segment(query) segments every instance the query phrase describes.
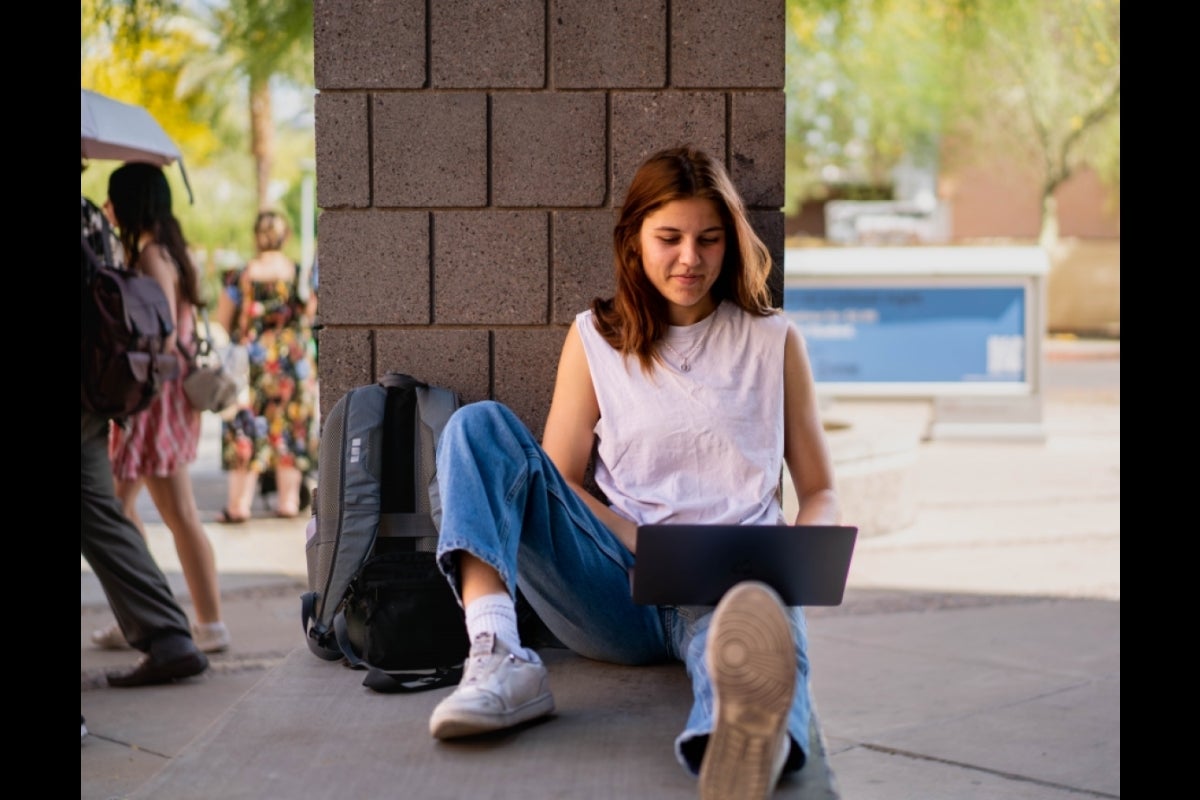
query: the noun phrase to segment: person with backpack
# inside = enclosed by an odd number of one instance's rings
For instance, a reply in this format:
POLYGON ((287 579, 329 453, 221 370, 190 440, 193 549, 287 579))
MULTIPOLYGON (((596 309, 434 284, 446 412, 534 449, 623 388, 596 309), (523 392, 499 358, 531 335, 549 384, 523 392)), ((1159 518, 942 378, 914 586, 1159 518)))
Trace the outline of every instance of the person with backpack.
MULTIPOLYGON (((208 660, 194 643, 186 614, 173 596, 168 580, 153 558, 142 535, 124 512, 114 490, 108 447, 109 416, 85 408, 81 402, 81 553, 100 582, 125 640, 143 655, 133 667, 109 673, 106 678, 110 686, 127 687, 165 683, 201 674, 208 668, 208 660)), ((105 253, 105 239, 117 265, 122 267, 121 248, 99 206, 81 195, 81 231, 87 251, 81 253, 81 320, 90 317, 91 255, 105 253)), ((86 724, 81 714, 81 737, 87 734, 86 724)))
MULTIPOLYGON (((180 226, 173 213, 170 187, 160 166, 132 161, 116 169, 109 177, 106 210, 118 232, 131 269, 157 279, 170 301, 175 329, 170 346, 179 360, 178 378, 167 381, 146 409, 111 427, 109 447, 116 493, 128 517, 145 533, 135 503, 144 485, 172 535, 196 616, 192 632, 198 646, 205 652, 220 652, 231 646, 230 634, 221 616, 220 594, 214 551, 202 524, 189 473, 189 464, 195 460, 201 429, 200 412, 191 406, 182 387, 188 363, 185 353, 194 351, 195 315, 192 308, 202 305, 197 274, 180 226)), ((117 626, 94 632, 93 642, 101 647, 122 648, 126 640, 117 626)))
POLYGON ((655 153, 635 172, 614 230, 616 294, 577 314, 566 335, 541 443, 508 407, 491 400, 465 404, 449 418, 437 444, 436 464, 442 513, 436 561, 464 608, 470 649, 460 684, 436 706, 430 718, 431 735, 444 741, 504 729, 550 714, 555 708, 545 665, 520 639, 514 600, 519 589, 554 637, 587 658, 630 665, 683 661, 691 681, 694 699, 674 748, 679 765, 697 777, 704 800, 760 800, 773 792, 781 775, 804 767, 810 745, 811 706, 805 620, 801 607, 786 607, 766 583, 745 580, 729 590, 715 607, 638 605, 631 598, 629 571, 634 565, 640 523, 786 524, 779 485, 785 462, 800 503, 795 524, 838 524, 841 514, 809 360, 801 333, 773 303, 767 282, 773 263, 723 165, 698 149, 680 146, 655 153), (594 482, 604 501, 584 488, 594 453, 594 482))

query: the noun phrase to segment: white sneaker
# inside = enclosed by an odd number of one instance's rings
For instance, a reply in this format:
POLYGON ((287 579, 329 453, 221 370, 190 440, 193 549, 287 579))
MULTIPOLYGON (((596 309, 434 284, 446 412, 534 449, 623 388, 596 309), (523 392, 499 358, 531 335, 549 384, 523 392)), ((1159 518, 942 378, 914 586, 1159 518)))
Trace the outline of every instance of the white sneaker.
POLYGON ((514 655, 489 632, 476 636, 465 666, 463 678, 457 688, 437 705, 430 719, 430 733, 437 739, 448 739, 499 730, 551 713, 555 707, 549 688, 548 672, 535 652, 528 650, 532 660, 527 661, 514 655))
POLYGON ((706 659, 714 691, 714 728, 708 742, 699 773, 701 800, 764 800, 774 791, 791 748, 786 725, 795 688, 797 664, 794 645, 784 606, 777 593, 764 583, 746 580, 727 592, 715 610, 708 636, 706 659))
POLYGON ((118 624, 114 622, 107 627, 95 630, 91 634, 91 640, 94 645, 102 649, 116 650, 121 649, 128 649, 130 646, 127 642, 118 624))
POLYGON ((211 623, 193 623, 192 628, 193 639, 198 649, 205 653, 213 653, 225 651, 230 647, 231 639, 227 626, 221 621, 211 623))

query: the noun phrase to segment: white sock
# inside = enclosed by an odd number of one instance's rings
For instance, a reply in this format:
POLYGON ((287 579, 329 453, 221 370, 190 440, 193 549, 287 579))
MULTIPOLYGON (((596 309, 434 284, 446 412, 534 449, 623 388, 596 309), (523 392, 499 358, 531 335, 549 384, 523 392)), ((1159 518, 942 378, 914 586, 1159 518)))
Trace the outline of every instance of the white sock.
POLYGON ((507 593, 485 595, 477 598, 466 606, 465 613, 468 637, 472 641, 481 633, 491 633, 498 640, 503 642, 514 655, 525 660, 531 660, 530 655, 520 643, 514 600, 507 593))

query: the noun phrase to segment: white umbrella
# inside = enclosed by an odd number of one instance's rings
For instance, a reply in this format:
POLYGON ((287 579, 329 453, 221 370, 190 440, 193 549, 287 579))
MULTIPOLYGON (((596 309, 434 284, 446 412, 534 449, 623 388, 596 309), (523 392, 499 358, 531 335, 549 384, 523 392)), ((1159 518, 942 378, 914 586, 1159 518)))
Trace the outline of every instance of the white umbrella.
POLYGON ((81 89, 81 157, 88 159, 150 162, 162 167, 178 162, 191 203, 192 194, 180 150, 150 113, 142 107, 118 101, 93 91, 81 89))

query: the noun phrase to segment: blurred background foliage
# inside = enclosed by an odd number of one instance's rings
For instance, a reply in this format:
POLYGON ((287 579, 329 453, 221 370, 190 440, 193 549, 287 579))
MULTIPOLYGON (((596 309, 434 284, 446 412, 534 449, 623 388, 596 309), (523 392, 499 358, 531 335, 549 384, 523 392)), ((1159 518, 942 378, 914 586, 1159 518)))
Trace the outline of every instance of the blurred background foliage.
MULTIPOLYGON (((260 208, 276 208, 287 214, 294 230, 285 250, 299 260, 303 183, 316 170, 313 127, 312 0, 81 0, 81 87, 147 108, 179 146, 196 201, 191 205, 178 167, 165 168, 172 186, 175 209, 204 274, 209 298, 213 296, 219 271, 241 264, 253 254, 253 222, 260 208)), ((81 192, 100 204, 105 199, 108 176, 120 163, 98 160, 89 164, 81 176, 81 192)))
POLYGON ((1052 244, 1058 232, 1053 192, 1085 165, 1095 170, 1120 200, 1120 0, 787 0, 786 61, 787 110, 785 212, 794 213, 804 202, 836 196, 851 199, 888 199, 895 168, 907 164, 939 174, 976 160, 994 160, 1001 154, 1026 169, 1040 188, 1043 244, 1052 244))
MULTIPOLYGON (((785 213, 792 214, 805 202, 830 198, 893 199, 895 170, 903 165, 938 173, 1004 152, 1034 176, 1041 192, 1043 243, 1057 235, 1053 191, 1084 165, 1095 170, 1120 199, 1120 0, 786 0, 786 144, 785 213)), ((146 107, 181 147, 196 199, 189 207, 177 169, 169 168, 183 229, 213 269, 252 254, 251 225, 259 207, 280 207, 300 230, 303 180, 314 173, 312 0, 81 0, 81 86, 146 107)), ((83 193, 100 202, 114 163, 96 162, 82 174, 83 193)), ((298 255, 297 236, 288 245, 298 255)))

